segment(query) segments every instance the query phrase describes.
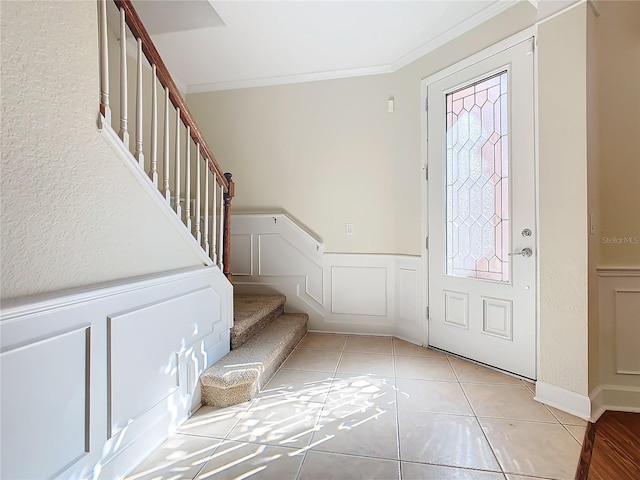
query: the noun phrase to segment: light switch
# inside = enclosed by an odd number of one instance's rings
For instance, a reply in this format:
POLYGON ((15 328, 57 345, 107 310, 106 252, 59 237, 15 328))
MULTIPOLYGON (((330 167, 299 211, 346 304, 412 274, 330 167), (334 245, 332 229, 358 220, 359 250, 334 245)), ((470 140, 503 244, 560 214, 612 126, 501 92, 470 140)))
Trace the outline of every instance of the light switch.
POLYGON ((354 234, 354 224, 350 223, 346 223, 345 226, 345 234, 349 236, 354 234))

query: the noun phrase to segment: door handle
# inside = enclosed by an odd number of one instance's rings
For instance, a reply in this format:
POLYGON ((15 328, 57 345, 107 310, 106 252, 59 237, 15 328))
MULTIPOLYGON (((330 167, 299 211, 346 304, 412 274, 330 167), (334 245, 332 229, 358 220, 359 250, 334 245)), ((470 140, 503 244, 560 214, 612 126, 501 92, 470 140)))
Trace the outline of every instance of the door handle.
POLYGON ((526 247, 521 250, 522 251, 510 253, 507 255, 512 256, 519 255, 525 257, 531 257, 533 254, 533 252, 531 248, 526 247))

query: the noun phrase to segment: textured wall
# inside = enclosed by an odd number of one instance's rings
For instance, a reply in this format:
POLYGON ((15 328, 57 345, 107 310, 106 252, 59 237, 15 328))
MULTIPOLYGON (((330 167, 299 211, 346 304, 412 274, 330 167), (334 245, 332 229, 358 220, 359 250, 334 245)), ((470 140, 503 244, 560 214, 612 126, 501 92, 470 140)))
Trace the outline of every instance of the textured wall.
MULTIPOLYGON (((225 168, 235 173, 240 187, 234 205, 242 210, 285 208, 325 240, 325 251, 420 254, 422 249, 420 183, 422 158, 420 140, 420 80, 536 22, 536 12, 526 1, 391 75, 191 95, 188 100, 225 168), (396 113, 386 114, 386 99, 392 95, 396 98, 396 113), (344 236, 344 222, 355 222, 355 236, 344 236)), ((539 31, 539 161, 540 303, 539 380, 583 395, 587 393, 587 262, 586 8, 584 4, 542 24, 539 31)))
POLYGON ((535 10, 524 2, 398 71, 391 74, 278 86, 193 94, 186 99, 224 170, 233 172, 237 187, 233 207, 235 213, 285 210, 323 238, 326 252, 421 254, 423 246, 420 195, 423 159, 421 155, 420 134, 421 108, 420 91, 421 79, 530 25, 535 18, 535 10), (387 99, 395 97, 395 113, 387 113, 387 99), (345 236, 345 223, 354 223, 354 236, 345 236))
POLYGON ((640 180, 640 2, 628 1, 597 2, 601 15, 593 21, 593 33, 598 41, 594 46, 599 63, 597 73, 597 105, 599 116, 598 134, 599 194, 598 240, 600 248, 598 265, 609 267, 640 267, 640 180))
POLYGON ((640 266, 640 191, 637 187, 640 180, 640 2, 610 1, 597 3, 598 16, 588 9, 587 79, 588 95, 587 113, 588 129, 589 214, 593 216, 595 229, 589 240, 589 388, 590 392, 602 383, 610 383, 601 378, 601 357, 605 358, 612 353, 604 349, 601 354, 599 345, 606 345, 601 339, 600 331, 613 320, 609 315, 599 319, 599 301, 606 303, 608 298, 599 298, 597 268, 636 267, 640 266))
POLYGON ((19 2, 1 1, 2 39, 2 160, 1 273, 2 299, 6 299, 202 264, 169 222, 154 206, 151 199, 111 149, 97 128, 99 93, 97 30, 97 3, 93 1, 74 2, 72 15, 64 2, 19 2))
POLYGON ((588 254, 587 196, 586 45, 586 4, 582 4, 540 25, 538 41, 539 147, 539 205, 540 353, 538 380, 584 395, 587 394, 587 276, 588 254))

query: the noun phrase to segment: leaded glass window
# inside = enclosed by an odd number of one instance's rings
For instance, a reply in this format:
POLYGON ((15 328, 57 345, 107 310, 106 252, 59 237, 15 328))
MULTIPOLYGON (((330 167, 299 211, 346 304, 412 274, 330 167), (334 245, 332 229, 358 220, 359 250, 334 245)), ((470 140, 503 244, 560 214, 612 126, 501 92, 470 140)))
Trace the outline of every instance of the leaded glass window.
POLYGON ((509 256, 510 245, 509 226, 509 177, 507 99, 507 72, 504 71, 447 94, 446 99, 446 274, 452 276, 476 278, 508 282, 510 273, 509 256))

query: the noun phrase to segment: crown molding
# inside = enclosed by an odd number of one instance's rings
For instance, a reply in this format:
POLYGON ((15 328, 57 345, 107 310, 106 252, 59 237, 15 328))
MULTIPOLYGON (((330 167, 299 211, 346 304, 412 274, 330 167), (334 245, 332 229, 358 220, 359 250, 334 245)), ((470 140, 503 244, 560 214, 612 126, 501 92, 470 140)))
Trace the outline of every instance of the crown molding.
POLYGON ((412 51, 399 58, 390 65, 391 71, 396 71, 440 47, 505 11, 520 2, 519 0, 506 0, 498 2, 467 19, 412 51))
POLYGON ((216 82, 188 85, 185 90, 187 94, 201 93, 218 91, 281 85, 373 75, 392 73, 409 64, 495 16, 518 4, 521 0, 506 0, 495 2, 492 6, 461 22, 454 27, 436 37, 387 65, 382 65, 349 69, 317 72, 232 81, 216 82))

